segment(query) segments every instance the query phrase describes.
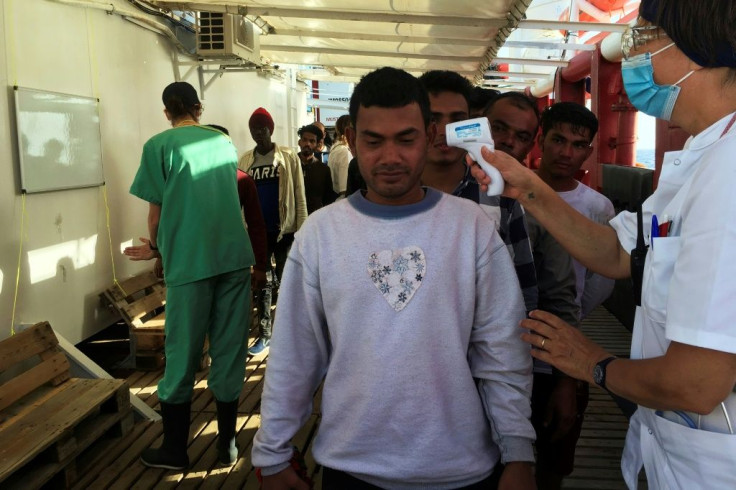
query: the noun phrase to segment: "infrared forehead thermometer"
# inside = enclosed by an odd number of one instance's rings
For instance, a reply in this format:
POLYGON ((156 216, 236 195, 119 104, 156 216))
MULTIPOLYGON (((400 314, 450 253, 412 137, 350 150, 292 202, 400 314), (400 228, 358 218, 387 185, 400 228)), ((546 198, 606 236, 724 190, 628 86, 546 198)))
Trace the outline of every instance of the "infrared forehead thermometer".
POLYGON ((496 196, 502 194, 504 187, 504 181, 499 171, 483 159, 481 155, 481 148, 485 146, 491 151, 495 151, 489 123, 487 118, 483 117, 476 118, 447 124, 446 129, 446 135, 447 145, 464 149, 469 153, 491 179, 487 192, 487 196, 496 196))

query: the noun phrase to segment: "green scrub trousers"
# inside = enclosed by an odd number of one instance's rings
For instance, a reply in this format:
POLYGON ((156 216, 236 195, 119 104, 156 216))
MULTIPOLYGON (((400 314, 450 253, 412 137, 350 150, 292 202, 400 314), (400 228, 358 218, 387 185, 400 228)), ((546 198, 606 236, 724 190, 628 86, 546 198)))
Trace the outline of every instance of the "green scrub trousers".
POLYGON ((159 400, 174 404, 190 402, 193 391, 195 373, 199 365, 206 334, 209 336, 211 364, 208 380, 208 385, 217 400, 223 402, 230 402, 238 399, 243 386, 251 305, 250 268, 245 268, 193 282, 167 288, 167 297, 165 331, 165 345, 166 367, 164 376, 158 384, 159 400))

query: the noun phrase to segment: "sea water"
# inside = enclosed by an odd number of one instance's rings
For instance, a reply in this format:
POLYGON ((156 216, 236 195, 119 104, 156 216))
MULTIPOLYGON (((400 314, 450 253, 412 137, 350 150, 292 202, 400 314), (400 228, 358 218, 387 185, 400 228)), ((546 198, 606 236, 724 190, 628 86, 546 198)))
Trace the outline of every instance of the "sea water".
POLYGON ((651 169, 655 169, 655 149, 637 149, 635 159, 637 163, 642 165, 647 168, 651 169))

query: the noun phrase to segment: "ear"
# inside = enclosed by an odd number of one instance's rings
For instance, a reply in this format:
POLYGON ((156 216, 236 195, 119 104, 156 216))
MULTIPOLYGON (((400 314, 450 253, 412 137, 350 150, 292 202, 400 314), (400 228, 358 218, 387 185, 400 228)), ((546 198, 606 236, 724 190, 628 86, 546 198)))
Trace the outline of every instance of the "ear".
POLYGON ((587 160, 589 158, 593 151, 592 143, 591 141, 591 146, 588 147, 586 153, 585 160, 587 160))
POLYGON ((357 156, 356 147, 356 138, 357 134, 355 128, 350 126, 345 129, 345 135, 350 151, 353 156, 357 156))
POLYGON ((168 110, 167 109, 163 109, 165 110, 163 111, 168 121, 172 121, 172 118, 168 110))

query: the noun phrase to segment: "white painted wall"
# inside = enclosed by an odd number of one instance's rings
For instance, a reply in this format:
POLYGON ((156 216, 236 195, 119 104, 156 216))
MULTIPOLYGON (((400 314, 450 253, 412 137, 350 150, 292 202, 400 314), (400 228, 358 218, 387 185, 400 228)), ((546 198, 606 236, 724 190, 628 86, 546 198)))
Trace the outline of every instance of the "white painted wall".
MULTIPOLYGON (((113 283, 113 260, 117 278, 124 279, 154 265, 127 261, 120 252, 121 247, 146 235, 147 204, 127 193, 138 166, 142 145, 150 136, 167 128, 160 96, 162 89, 175 79, 174 48, 166 38, 105 11, 65 5, 49 0, 0 0, 0 82, 4 87, 0 94, 0 339, 9 336, 14 303, 16 325, 46 320, 68 340, 75 343, 111 324, 116 319, 102 307, 97 295, 113 283), (23 218, 12 95, 13 85, 100 98, 103 161, 109 207, 112 254, 108 235, 103 187, 26 195, 25 214, 17 302, 14 298, 23 218)), ((254 145, 246 125, 250 115, 259 105, 269 109, 276 122, 274 141, 295 146, 297 127, 307 123, 306 96, 302 87, 253 73, 227 73, 212 84, 205 94, 202 123, 217 123, 228 128, 241 154, 254 145)), ((109 2, 130 11, 130 4, 121 0, 109 2)), ((196 74, 186 81, 198 87, 196 74)))

